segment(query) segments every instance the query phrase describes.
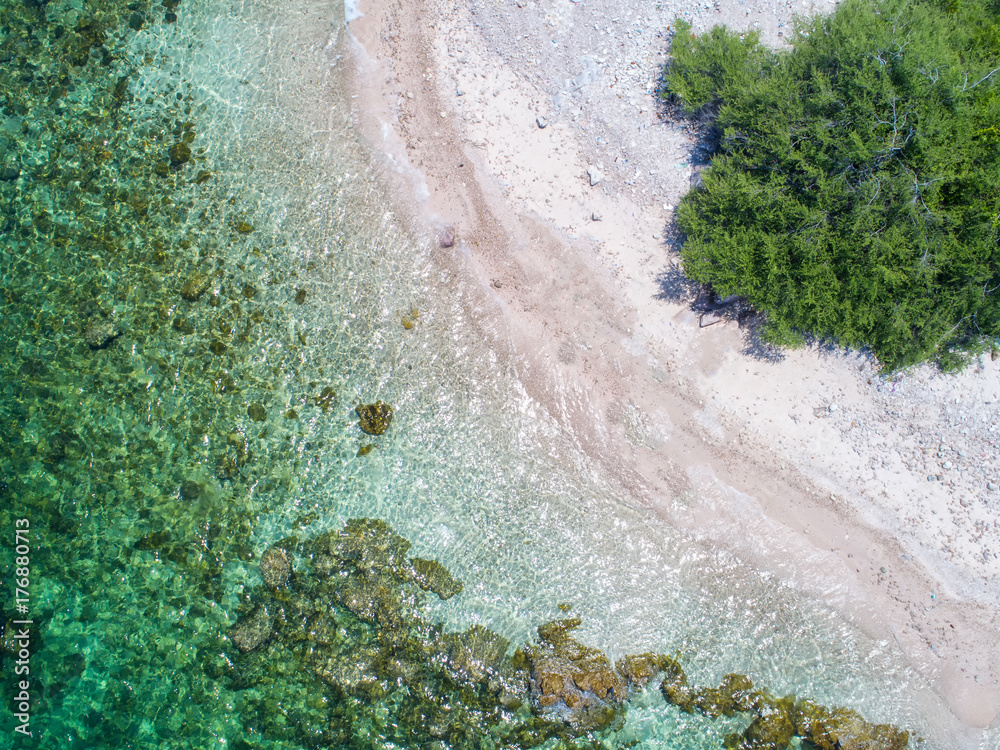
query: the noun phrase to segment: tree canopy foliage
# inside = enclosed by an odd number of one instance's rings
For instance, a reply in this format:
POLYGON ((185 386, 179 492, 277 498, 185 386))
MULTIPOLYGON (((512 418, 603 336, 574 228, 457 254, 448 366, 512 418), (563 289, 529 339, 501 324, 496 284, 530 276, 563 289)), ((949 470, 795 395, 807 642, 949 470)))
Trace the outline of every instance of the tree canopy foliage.
POLYGON ((964 354, 996 343, 1000 328, 1000 0, 844 0, 830 16, 798 20, 790 51, 774 51, 761 44, 758 34, 737 35, 720 26, 696 37, 687 22, 677 22, 665 89, 688 113, 714 116, 719 135, 718 147, 699 189, 688 194, 678 209, 678 223, 686 238, 681 251, 686 274, 726 296, 738 293, 766 315, 765 339, 792 346, 809 334, 857 347, 868 346, 887 371, 933 358, 946 368, 960 364, 964 354))

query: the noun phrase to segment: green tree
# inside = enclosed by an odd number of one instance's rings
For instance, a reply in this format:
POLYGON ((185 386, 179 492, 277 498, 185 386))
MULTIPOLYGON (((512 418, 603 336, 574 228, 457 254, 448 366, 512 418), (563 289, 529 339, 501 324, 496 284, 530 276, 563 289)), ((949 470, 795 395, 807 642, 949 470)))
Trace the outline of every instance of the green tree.
POLYGON ((1000 0, 845 0, 831 16, 799 20, 789 51, 775 52, 762 45, 756 34, 738 35, 720 27, 696 37, 687 23, 678 21, 666 77, 667 91, 689 114, 714 117, 719 134, 718 148, 700 188, 688 194, 679 206, 678 223, 686 238, 681 251, 686 274, 725 295, 740 294, 766 315, 765 339, 795 346, 806 333, 871 350, 888 371, 932 358, 946 368, 959 365, 965 354, 997 342, 1000 330, 1000 0))

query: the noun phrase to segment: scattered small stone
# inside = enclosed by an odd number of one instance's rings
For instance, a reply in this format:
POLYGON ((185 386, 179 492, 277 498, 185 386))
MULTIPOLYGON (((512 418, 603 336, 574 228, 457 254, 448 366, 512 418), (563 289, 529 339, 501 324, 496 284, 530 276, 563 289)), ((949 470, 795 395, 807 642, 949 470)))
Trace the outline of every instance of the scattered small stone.
POLYGON ((548 123, 547 118, 540 116, 536 117, 536 122, 539 129, 543 129, 547 127, 548 123))
POLYGON ((299 289, 296 293, 294 300, 295 303, 299 305, 303 304, 306 300, 307 293, 305 289, 299 289))
POLYGON ((927 481, 930 482, 936 481, 936 476, 934 475, 927 475, 927 481))
POLYGON ((998 485, 992 482, 988 482, 987 485, 987 489, 990 491, 997 491, 998 489, 998 485))
POLYGON ((413 99, 414 97, 414 93, 410 91, 406 92, 406 98, 409 99, 413 99))
POLYGON ((361 447, 360 447, 356 454, 356 457, 362 457, 367 455, 375 448, 374 444, 367 444, 361 447))
POLYGON ((449 248, 453 246, 455 241, 454 234, 450 228, 445 228, 438 233, 438 243, 441 248, 449 248))
POLYGON ((836 411, 837 411, 838 407, 836 403, 831 403, 828 408, 829 412, 832 413, 836 411))
POLYGON ((419 309, 414 308, 406 315, 402 316, 401 322, 405 330, 409 330, 413 329, 419 316, 419 309))
POLYGON ((249 418, 256 422, 263 422, 266 418, 266 409, 259 403, 254 402, 250 404, 247 411, 249 418))
POLYGON ((503 283, 499 280, 493 280, 492 284, 496 289, 500 289, 503 287, 503 283))
POLYGON ((460 97, 465 95, 465 91, 460 88, 456 90, 456 96, 460 97))
POLYGON ((591 217, 594 222, 602 221, 602 217, 600 213, 594 212, 591 217))
POLYGON ((951 469, 953 465, 950 461, 945 461, 942 466, 943 469, 948 470, 946 469, 951 469))
POLYGON ((587 170, 591 186, 594 186, 601 182, 604 178, 603 172, 596 166, 590 166, 587 170))

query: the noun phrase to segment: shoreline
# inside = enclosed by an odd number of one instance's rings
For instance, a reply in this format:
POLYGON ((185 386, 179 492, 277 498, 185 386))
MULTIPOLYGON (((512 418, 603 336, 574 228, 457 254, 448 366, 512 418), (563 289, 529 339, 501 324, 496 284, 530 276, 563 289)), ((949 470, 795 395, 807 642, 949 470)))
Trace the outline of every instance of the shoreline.
MULTIPOLYGON (((996 726, 1000 712, 1000 667, 992 662, 1000 647, 1000 529, 987 523, 1000 507, 1000 492, 986 490, 988 477, 1000 483, 995 447, 1000 368, 987 357, 958 377, 940 376, 925 368, 888 382, 861 356, 812 349, 788 352, 778 361, 747 354, 744 334, 733 321, 700 328, 666 242, 672 208, 688 188, 697 152, 697 133, 659 119, 650 83, 667 48, 667 34, 642 25, 597 28, 602 3, 520 0, 498 8, 469 3, 415 8, 394 0, 370 0, 349 28, 361 50, 353 50, 355 112, 362 134, 382 164, 396 201, 420 234, 453 233, 455 244, 439 251, 441 264, 466 267, 502 315, 518 377, 534 400, 561 424, 575 444, 626 491, 635 505, 790 580, 800 559, 824 582, 812 591, 876 638, 892 638, 962 723, 972 727, 996 726), (963 420, 959 409, 973 410, 987 422, 963 420), (604 177, 593 186, 587 167, 604 177)), ((717 22, 744 29, 756 24, 766 42, 777 44, 793 8, 754 10, 731 2, 693 12, 696 31, 717 22)), ((632 0, 614 5, 614 16, 648 18, 655 3, 632 0)), ((663 24, 683 10, 663 9, 663 24)))

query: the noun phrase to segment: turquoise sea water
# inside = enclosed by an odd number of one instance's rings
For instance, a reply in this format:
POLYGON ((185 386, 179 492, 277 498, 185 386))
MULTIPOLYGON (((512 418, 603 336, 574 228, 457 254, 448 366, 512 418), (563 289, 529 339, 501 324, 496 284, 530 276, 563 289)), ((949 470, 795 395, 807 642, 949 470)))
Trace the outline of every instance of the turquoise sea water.
MULTIPOLYGON (((435 262, 431 247, 410 235, 385 198, 352 124, 345 85, 343 5, 314 2, 32 2, 0 1, 0 295, 0 483, 5 640, 0 747, 254 748, 324 746, 308 728, 325 726, 333 697, 286 652, 273 651, 274 673, 250 686, 232 678, 241 658, 225 635, 258 587, 260 554, 278 539, 314 537, 355 517, 381 517, 412 542, 414 554, 443 562, 466 586, 448 602, 425 601, 426 617, 456 631, 481 622, 518 645, 569 602, 584 624, 579 637, 615 656, 649 650, 678 653, 690 675, 709 684, 736 670, 773 690, 849 707, 927 736, 927 748, 939 747, 948 713, 888 642, 873 642, 820 602, 624 505, 621 497, 525 394, 505 353, 502 324, 476 286, 435 262), (16 619, 15 530, 18 518, 30 526, 31 739, 14 733, 11 621, 16 619), (353 406, 379 400, 395 405, 395 419, 386 434, 373 438, 359 431, 353 406)), ((625 726, 594 740, 607 747, 716 748, 739 721, 715 722, 669 708, 652 686, 631 704, 625 726)), ((389 705, 371 728, 373 746, 400 746, 378 736, 395 723, 389 705)), ((963 746, 988 748, 970 733, 963 746)))

